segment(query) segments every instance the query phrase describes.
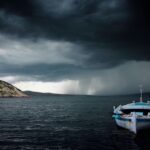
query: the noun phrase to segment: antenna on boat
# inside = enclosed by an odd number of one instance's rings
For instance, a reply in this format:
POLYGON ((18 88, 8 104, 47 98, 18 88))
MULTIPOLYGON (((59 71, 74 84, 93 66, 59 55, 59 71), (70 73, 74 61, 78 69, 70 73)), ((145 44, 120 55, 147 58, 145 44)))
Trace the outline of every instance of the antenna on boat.
POLYGON ((142 96, 144 95, 142 95, 143 87, 142 85, 139 85, 140 89, 140 102, 144 101, 143 100, 142 96))

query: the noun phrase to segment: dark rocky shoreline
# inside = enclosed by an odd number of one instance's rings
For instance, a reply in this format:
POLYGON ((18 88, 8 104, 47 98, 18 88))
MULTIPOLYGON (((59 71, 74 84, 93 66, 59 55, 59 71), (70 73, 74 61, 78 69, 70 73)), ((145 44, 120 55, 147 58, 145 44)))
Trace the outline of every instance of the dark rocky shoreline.
POLYGON ((9 83, 8 83, 4 81, 0 80, 0 98, 4 98, 8 97, 12 98, 10 97, 26 97, 28 96, 19 89, 15 87, 9 83))

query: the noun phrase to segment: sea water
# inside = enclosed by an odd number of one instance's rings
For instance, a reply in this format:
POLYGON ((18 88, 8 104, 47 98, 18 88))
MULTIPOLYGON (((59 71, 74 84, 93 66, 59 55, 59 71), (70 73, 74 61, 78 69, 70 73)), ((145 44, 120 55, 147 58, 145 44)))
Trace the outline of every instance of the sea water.
POLYGON ((136 150, 141 149, 139 150, 149 149, 150 145, 150 132, 148 131, 139 133, 135 135, 129 131, 124 129, 118 128, 112 118, 112 111, 114 105, 125 104, 137 99, 137 96, 118 96, 114 97, 90 96, 75 96, 52 95, 48 96, 33 96, 26 98, 0 98, 0 150, 118 150, 132 150, 132 149, 136 150))

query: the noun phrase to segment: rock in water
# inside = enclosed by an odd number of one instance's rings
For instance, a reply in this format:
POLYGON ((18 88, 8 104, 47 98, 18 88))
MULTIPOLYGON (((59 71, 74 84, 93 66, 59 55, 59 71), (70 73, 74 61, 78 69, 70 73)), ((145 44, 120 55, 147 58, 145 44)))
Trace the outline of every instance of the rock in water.
POLYGON ((0 97, 26 97, 27 95, 20 90, 15 87, 12 85, 4 81, 0 80, 0 97))

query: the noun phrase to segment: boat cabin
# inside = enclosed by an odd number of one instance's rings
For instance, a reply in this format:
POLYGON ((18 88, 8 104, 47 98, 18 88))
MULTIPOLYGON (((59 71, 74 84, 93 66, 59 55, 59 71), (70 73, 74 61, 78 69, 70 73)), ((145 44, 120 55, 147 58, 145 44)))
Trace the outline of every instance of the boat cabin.
POLYGON ((122 109, 120 110, 124 113, 122 114, 133 114, 131 113, 136 112, 137 115, 146 115, 144 116, 150 115, 150 109, 122 109))
POLYGON ((134 102, 129 104, 128 104, 121 107, 120 111, 124 113, 122 114, 133 114, 131 113, 136 112, 137 115, 141 115, 148 116, 146 115, 150 116, 150 104, 149 103, 141 102, 134 102))

